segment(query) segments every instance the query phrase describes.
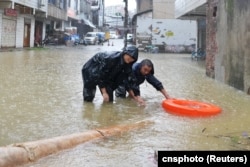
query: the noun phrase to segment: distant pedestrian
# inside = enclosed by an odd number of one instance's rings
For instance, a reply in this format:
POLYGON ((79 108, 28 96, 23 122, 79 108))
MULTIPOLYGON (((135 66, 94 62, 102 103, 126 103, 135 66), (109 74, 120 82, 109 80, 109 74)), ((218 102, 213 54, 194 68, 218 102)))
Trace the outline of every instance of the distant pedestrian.
POLYGON ((97 33, 98 40, 98 44, 101 45, 103 45, 103 39, 104 41, 102 34, 101 33, 97 33))

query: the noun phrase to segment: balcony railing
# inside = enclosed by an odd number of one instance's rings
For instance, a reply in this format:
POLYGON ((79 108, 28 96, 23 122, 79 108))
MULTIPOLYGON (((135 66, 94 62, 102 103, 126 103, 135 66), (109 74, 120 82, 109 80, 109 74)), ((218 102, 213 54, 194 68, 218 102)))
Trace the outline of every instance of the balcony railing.
POLYGON ((67 11, 63 9, 61 9, 51 4, 48 4, 48 16, 49 16, 59 19, 63 20, 67 20, 67 11))

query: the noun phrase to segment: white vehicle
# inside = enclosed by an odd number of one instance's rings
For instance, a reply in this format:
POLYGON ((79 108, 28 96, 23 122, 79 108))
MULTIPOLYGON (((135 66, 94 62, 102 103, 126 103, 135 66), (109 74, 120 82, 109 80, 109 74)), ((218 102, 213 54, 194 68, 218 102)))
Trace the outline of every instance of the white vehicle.
POLYGON ((115 31, 110 31, 109 36, 110 34, 110 39, 117 39, 118 37, 115 31))
POLYGON ((90 44, 95 45, 97 43, 98 39, 97 32, 89 32, 84 36, 84 40, 86 44, 90 44))
POLYGON ((127 42, 133 42, 133 34, 127 34, 127 42))

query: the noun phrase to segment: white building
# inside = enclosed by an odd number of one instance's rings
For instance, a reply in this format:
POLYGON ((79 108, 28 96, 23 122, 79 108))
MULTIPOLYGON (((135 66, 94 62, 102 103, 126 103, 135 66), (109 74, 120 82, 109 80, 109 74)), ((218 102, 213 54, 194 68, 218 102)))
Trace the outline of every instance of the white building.
POLYGON ((107 6, 105 9, 105 24, 109 26, 110 27, 115 28, 122 27, 124 24, 123 18, 124 16, 124 5, 118 5, 114 6, 107 6))
POLYGON ((33 47, 35 38, 34 33, 35 35, 35 26, 36 20, 40 22, 43 28, 39 30, 44 32, 44 26, 45 26, 43 17, 44 19, 47 14, 47 4, 48 4, 46 0, 32 0, 28 1, 18 0, 6 0, 4 1, 0 1, 0 47, 33 47))
POLYGON ((175 3, 175 18, 179 19, 196 20, 197 22, 197 48, 201 48, 202 50, 206 50, 206 12, 207 0, 188 0, 190 1, 184 0, 176 0, 175 3))

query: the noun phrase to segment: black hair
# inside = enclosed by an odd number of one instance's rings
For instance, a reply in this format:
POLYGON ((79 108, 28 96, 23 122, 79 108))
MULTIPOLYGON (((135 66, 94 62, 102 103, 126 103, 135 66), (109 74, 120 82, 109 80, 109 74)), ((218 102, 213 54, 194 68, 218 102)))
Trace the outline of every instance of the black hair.
POLYGON ((151 72, 149 73, 154 74, 154 66, 151 60, 147 59, 145 59, 141 61, 140 66, 141 67, 146 65, 147 66, 151 68, 152 68, 151 72))

